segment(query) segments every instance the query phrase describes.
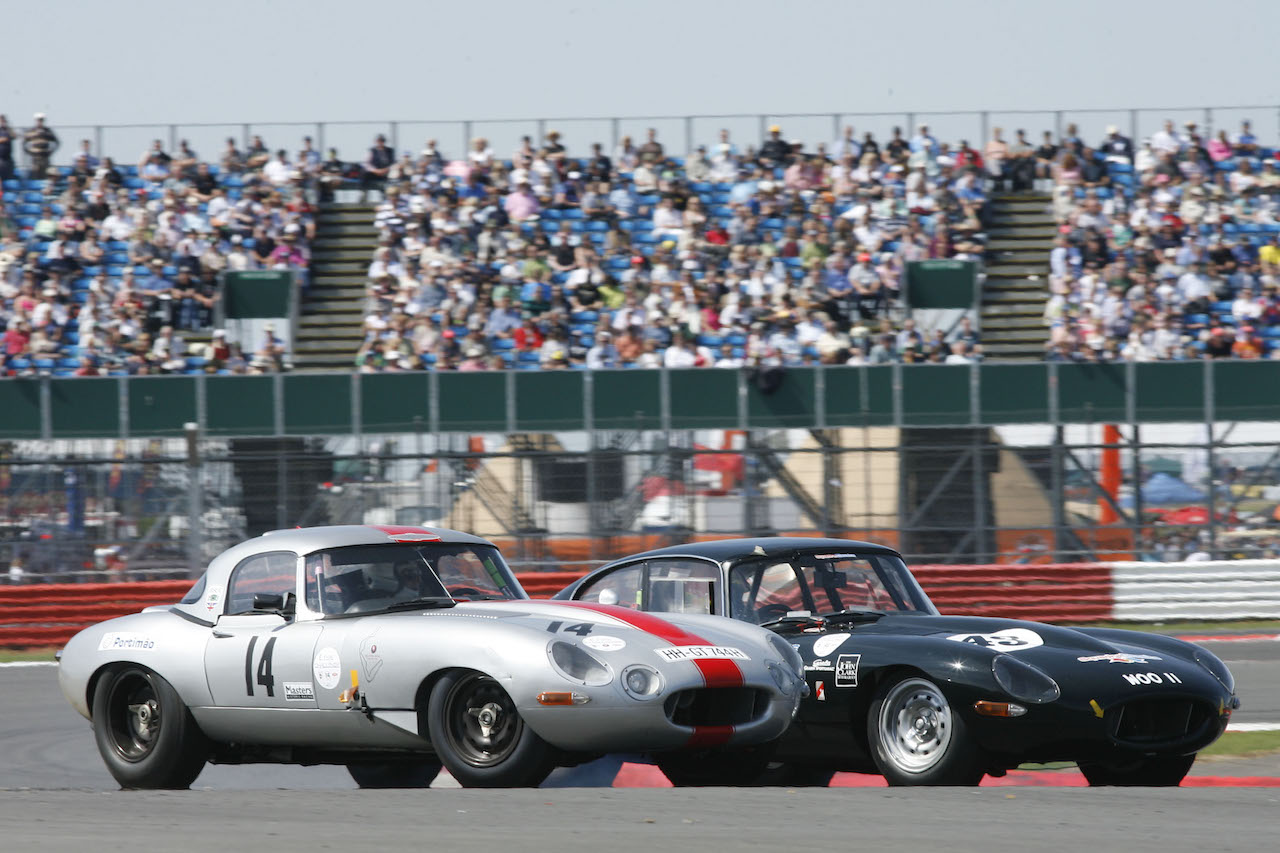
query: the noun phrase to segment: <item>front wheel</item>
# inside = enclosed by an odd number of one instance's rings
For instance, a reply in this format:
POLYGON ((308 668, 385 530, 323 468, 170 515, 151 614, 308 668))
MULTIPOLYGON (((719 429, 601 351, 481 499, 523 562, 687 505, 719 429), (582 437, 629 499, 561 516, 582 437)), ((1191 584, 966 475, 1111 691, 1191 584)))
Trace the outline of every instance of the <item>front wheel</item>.
POLYGON ((943 785, 976 786, 986 773, 981 750, 966 737, 963 721, 951 708, 940 688, 929 679, 918 676, 907 676, 895 681, 888 681, 877 690, 867 718, 867 732, 875 763, 890 785, 943 785))
POLYGON ((92 713, 96 743, 109 772, 124 789, 187 789, 205 766, 209 746, 175 689, 162 677, 142 667, 131 666, 102 674, 95 688, 92 713))
POLYGON ((442 763, 463 787, 537 787, 556 766, 557 752, 525 724, 511 698, 495 679, 476 671, 455 671, 441 678, 433 690, 428 705, 428 726, 431 742, 442 763))
POLYGON ((675 787, 731 786, 735 787, 760 785, 761 778, 767 770, 773 751, 773 743, 754 747, 716 750, 702 750, 666 753, 654 756, 654 761, 675 787))
POLYGON ((429 788, 442 767, 439 761, 422 761, 371 762, 346 764, 348 772, 361 789, 412 788, 429 788))
POLYGON ((1178 787, 1195 761, 1196 754, 1187 756, 1162 756, 1137 758, 1130 762, 1105 764, 1088 762, 1080 762, 1079 768, 1091 787, 1106 786, 1135 786, 1178 787))

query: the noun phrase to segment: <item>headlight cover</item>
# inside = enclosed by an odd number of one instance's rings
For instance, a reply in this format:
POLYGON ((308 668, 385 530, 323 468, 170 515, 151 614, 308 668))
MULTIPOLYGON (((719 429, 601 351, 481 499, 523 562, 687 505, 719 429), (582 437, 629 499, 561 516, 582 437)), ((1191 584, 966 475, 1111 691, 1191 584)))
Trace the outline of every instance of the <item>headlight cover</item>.
POLYGON ((1234 679, 1226 665, 1208 650, 1197 647, 1193 654, 1194 660, 1213 675, 1228 691, 1234 693, 1234 679))
POLYGON ((622 670, 621 683, 625 692, 631 697, 638 700, 648 700, 659 696, 663 690, 664 684, 661 674, 655 669, 643 664, 633 664, 622 670))
POLYGON ((1013 698, 1035 704, 1043 704, 1057 700, 1061 695, 1060 688, 1056 681, 1037 667, 1006 654, 999 654, 992 660, 992 671, 998 685, 1013 698))
POLYGON ((783 694, 789 696, 795 693, 802 680, 799 676, 789 670, 784 664, 772 661, 767 661, 766 665, 776 685, 783 694))
POLYGON ((803 659, 799 652, 788 642, 779 635, 771 634, 769 638, 769 643, 784 662, 789 665, 798 678, 803 679, 803 659))
POLYGON ((571 643, 557 640, 549 644, 548 653, 554 667, 568 680, 590 686, 601 686, 609 683, 612 679, 612 673, 608 666, 578 646, 571 643))

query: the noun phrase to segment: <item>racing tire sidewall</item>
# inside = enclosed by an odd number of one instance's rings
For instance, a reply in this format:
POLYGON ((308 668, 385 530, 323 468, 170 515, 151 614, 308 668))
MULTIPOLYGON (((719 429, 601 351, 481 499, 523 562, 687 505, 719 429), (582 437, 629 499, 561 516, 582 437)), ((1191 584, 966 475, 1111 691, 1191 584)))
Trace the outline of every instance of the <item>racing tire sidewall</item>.
POLYGON ((428 701, 427 718, 430 741, 440 761, 462 787, 537 787, 556 766, 558 753, 518 716, 513 703, 511 713, 516 715, 519 728, 515 744, 500 762, 489 766, 479 766, 469 761, 454 745, 449 730, 450 722, 447 718, 453 692, 477 678, 497 682, 489 676, 470 670, 456 670, 445 675, 436 683, 428 701))
POLYGON ((124 789, 188 789, 204 768, 209 751, 209 745, 176 691, 164 678, 142 666, 129 665, 116 668, 100 677, 95 687, 92 717, 96 744, 109 772, 124 789), (113 714, 123 713, 119 707, 126 699, 118 685, 127 680, 149 685, 158 707, 160 722, 153 744, 145 755, 131 761, 120 753, 113 727, 113 714))
POLYGON ((899 677, 886 680, 876 691, 866 719, 866 730, 873 761, 890 786, 977 786, 985 774, 986 765, 982 751, 967 734, 965 723, 958 709, 947 701, 944 693, 933 680, 919 673, 906 673, 899 677), (916 681, 931 689, 947 703, 951 728, 949 740, 938 759, 928 768, 917 772, 906 770, 893 760, 882 738, 880 720, 884 704, 899 685, 907 681, 916 681))

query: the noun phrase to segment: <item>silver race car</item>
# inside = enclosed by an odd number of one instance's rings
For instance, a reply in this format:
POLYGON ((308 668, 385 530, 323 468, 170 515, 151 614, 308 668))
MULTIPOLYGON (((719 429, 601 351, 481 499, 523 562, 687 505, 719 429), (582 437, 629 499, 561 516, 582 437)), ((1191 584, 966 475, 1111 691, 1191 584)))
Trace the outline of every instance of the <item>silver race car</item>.
POLYGON ((530 601, 495 546, 481 538, 450 530, 412 527, 335 526, 271 532, 221 553, 181 602, 102 622, 75 635, 60 655, 59 678, 63 694, 91 723, 108 771, 126 788, 185 788, 208 762, 344 763, 361 787, 428 786, 443 764, 463 786, 535 786, 558 765, 573 765, 608 752, 648 752, 661 764, 691 766, 706 779, 730 780, 746 765, 759 761, 790 723, 806 690, 800 657, 788 642, 761 628, 715 617, 652 614, 612 604, 530 601))

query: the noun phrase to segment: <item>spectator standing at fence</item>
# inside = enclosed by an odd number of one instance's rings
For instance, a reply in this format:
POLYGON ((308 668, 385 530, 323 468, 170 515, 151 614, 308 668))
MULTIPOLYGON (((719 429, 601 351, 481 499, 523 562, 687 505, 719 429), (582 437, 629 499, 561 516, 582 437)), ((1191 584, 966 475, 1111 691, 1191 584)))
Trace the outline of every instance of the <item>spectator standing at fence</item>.
POLYGON ((30 159, 32 178, 39 180, 45 179, 51 158, 58 148, 60 143, 56 133, 45 124, 46 118, 45 113, 35 113, 34 118, 35 125, 25 132, 23 142, 23 149, 30 159))
POLYGON ((999 126, 992 130, 992 137, 987 143, 985 149, 986 168, 997 190, 1002 190, 1005 182, 1011 175, 1009 159, 1009 147, 1002 137, 1002 130, 999 126))
POLYGON ((1134 157, 1132 141, 1120 133, 1117 125, 1109 125, 1107 129, 1107 135, 1098 149, 1109 162, 1126 163, 1132 164, 1134 157))
POLYGON ((639 160, 652 166, 661 162, 664 158, 664 147, 658 140, 655 128, 648 128, 646 134, 646 142, 638 148, 639 160))
POLYGON ((378 133, 374 146, 370 148, 364 164, 363 172, 362 189, 366 195, 370 189, 384 190, 387 177, 395 161, 395 153, 386 143, 386 136, 378 133))
POLYGON ((13 143, 14 135, 13 130, 9 124, 6 116, 0 114, 0 180, 8 180, 13 178, 15 173, 15 166, 13 158, 13 143))
POLYGON ((768 169, 788 166, 791 159, 791 147, 782 137, 781 127, 775 124, 769 127, 769 136, 762 142, 758 154, 759 164, 768 169))

